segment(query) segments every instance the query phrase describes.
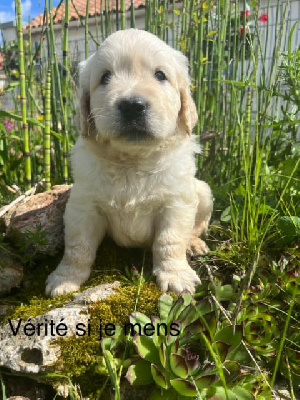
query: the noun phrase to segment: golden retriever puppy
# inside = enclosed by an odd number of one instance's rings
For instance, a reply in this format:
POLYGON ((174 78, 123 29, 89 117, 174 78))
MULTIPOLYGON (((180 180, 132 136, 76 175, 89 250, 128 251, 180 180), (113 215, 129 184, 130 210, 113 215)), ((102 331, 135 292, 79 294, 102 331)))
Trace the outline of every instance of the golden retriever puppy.
POLYGON ((207 229, 213 206, 211 190, 206 183, 195 178, 195 154, 199 149, 191 132, 197 121, 196 108, 191 96, 189 87, 188 62, 185 56, 146 31, 131 29, 114 33, 105 40, 98 51, 80 64, 80 118, 81 136, 75 146, 72 156, 74 183, 65 213, 65 252, 61 262, 55 271, 50 274, 47 280, 46 293, 55 296, 78 290, 81 284, 88 279, 98 246, 106 234, 110 235, 118 245, 129 247, 153 247, 153 272, 161 289, 177 292, 187 290, 193 293, 200 280, 186 260, 186 250, 199 254, 206 254, 208 249, 204 241, 199 238, 207 229))

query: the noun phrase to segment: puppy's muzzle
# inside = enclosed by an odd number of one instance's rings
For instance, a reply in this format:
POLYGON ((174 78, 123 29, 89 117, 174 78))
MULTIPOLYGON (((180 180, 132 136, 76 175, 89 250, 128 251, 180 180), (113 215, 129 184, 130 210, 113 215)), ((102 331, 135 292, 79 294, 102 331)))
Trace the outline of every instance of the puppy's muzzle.
POLYGON ((147 112, 150 105, 144 98, 140 97, 131 97, 129 98, 124 98, 119 101, 117 105, 117 108, 119 112, 121 125, 120 130, 120 135, 124 137, 130 141, 138 141, 150 138, 150 133, 147 127, 147 112))
POLYGON ((118 103, 118 110, 119 110, 121 114, 121 118, 125 121, 131 123, 129 122, 140 120, 144 118, 145 118, 146 111, 149 106, 148 102, 144 99, 140 97, 133 97, 129 98, 123 99, 118 103))

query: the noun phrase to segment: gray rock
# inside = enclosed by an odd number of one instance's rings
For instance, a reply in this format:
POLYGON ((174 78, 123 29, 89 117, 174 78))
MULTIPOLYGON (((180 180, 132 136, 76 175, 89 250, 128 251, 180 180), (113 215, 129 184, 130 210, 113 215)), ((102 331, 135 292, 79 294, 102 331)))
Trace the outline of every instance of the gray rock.
POLYGON ((69 185, 54 186, 50 191, 29 196, 25 196, 0 217, 0 226, 4 225, 7 237, 25 247, 27 252, 31 252, 34 254, 45 254, 50 256, 55 255, 62 249, 64 241, 63 232, 63 216, 66 204, 68 200, 71 186, 69 185), (34 240, 31 239, 34 234, 34 240))
POLYGON ((9 397, 8 400, 31 400, 27 397, 19 396, 11 396, 13 397, 9 397))
POLYGON ((63 307, 54 309, 43 315, 24 321, 21 319, 10 321, 0 327, 0 366, 8 368, 13 371, 33 374, 50 371, 52 366, 59 360, 60 354, 60 348, 57 339, 76 335, 77 329, 77 324, 81 323, 87 326, 89 319, 88 307, 87 304, 105 299, 114 293, 114 289, 119 286, 120 282, 115 282, 111 284, 103 284, 87 290, 75 296, 74 300, 63 307))
POLYGON ((94 303, 101 300, 105 300, 107 298, 111 295, 115 293, 115 289, 120 286, 120 282, 116 281, 115 282, 106 284, 104 284, 94 287, 92 287, 88 289, 83 292, 75 294, 74 299, 71 303, 72 304, 89 304, 94 303))
POLYGON ((19 287, 23 277, 23 267, 17 262, 15 258, 8 253, 2 252, 0 255, 0 295, 4 294, 9 293, 12 288, 19 287))

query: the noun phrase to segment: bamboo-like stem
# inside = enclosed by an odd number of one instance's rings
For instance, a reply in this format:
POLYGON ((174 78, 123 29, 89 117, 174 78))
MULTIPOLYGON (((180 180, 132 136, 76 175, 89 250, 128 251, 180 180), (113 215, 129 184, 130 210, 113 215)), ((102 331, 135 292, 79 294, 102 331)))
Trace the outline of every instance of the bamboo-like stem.
MULTIPOLYGON (((96 14, 95 16, 95 20, 96 34, 94 35, 90 30, 88 24, 87 25, 87 33, 88 35, 93 41, 96 45, 98 48, 100 45, 100 41, 95 38, 98 37, 98 25, 96 17, 96 14)), ((80 23, 83 28, 86 29, 86 19, 87 21, 88 19, 85 15, 85 18, 82 17, 79 12, 78 8, 77 8, 75 3, 74 0, 71 0, 71 3, 74 9, 80 23), (83 18, 85 21, 85 22, 83 22, 83 18)), ((87 12, 86 15, 88 14, 87 12)), ((102 11, 102 8, 101 9, 102 11)))
POLYGON ((125 0, 121 0, 121 28, 122 30, 126 29, 126 2, 125 0))
MULTIPOLYGON (((52 108, 53 123, 53 127, 56 131, 60 131, 59 126, 60 122, 59 119, 64 113, 61 84, 61 76, 59 70, 58 60, 56 46, 56 39, 54 31, 54 18, 52 10, 53 10, 53 0, 49 0, 49 19, 50 29, 48 37, 48 55, 50 61, 51 75, 52 76, 51 83, 52 100, 51 104, 52 108)), ((61 142, 55 139, 55 146, 56 160, 55 167, 57 171, 55 171, 60 178, 60 180, 63 179, 63 166, 61 160, 62 159, 61 154, 62 151, 61 146, 61 142)))
POLYGON ((63 48, 63 64, 62 87, 63 113, 63 130, 64 134, 63 139, 63 171, 64 183, 68 183, 68 129, 68 112, 67 99, 69 84, 69 31, 70 9, 70 0, 65 0, 65 12, 64 25, 63 48))
POLYGON ((105 10, 104 17, 105 34, 104 38, 105 37, 109 36, 111 32, 110 29, 110 2, 107 0, 105 0, 105 7, 104 12, 105 10))
POLYGON ((21 102, 22 122, 22 126, 24 142, 24 148, 25 170, 25 189, 28 190, 31 186, 32 182, 31 166, 30 143, 29 131, 28 127, 27 116, 26 86, 25 63, 24 49, 23 30, 21 0, 16 0, 17 29, 18 35, 18 50, 19 54, 20 76, 20 92, 21 102))
POLYGON ((52 70, 48 69, 46 81, 45 100, 45 118, 44 141, 44 163, 45 185, 45 189, 50 191, 51 187, 51 143, 50 131, 51 123, 51 71, 52 70))
POLYGON ((145 27, 146 31, 150 31, 151 21, 151 2, 150 0, 146 0, 145 5, 145 27))
POLYGON ((88 32, 89 34, 88 24, 89 16, 90 4, 90 0, 87 0, 86 7, 85 24, 84 26, 85 30, 85 58, 87 59, 89 56, 89 37, 88 32))
POLYGON ((135 15, 135 1, 133 0, 131 0, 131 7, 130 11, 131 19, 131 28, 136 28, 135 15))

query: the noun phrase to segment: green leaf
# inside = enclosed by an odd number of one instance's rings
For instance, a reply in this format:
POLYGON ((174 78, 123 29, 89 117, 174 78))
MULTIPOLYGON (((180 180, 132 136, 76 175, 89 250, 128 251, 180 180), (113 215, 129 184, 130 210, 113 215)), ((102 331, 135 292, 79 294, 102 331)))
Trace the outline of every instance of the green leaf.
POLYGON ((291 243, 295 240, 299 238, 300 238, 300 218, 296 216, 283 216, 278 219, 277 226, 280 236, 281 236, 280 243, 287 245, 291 243))
POLYGON ((236 395, 238 400, 253 400, 254 398, 254 397, 250 392, 243 388, 239 386, 236 386, 232 388, 232 392, 236 395))
POLYGON ((173 299, 170 295, 164 294, 160 297, 158 307, 159 305, 159 312, 161 321, 163 322, 167 321, 170 310, 173 304, 173 299))
POLYGON ((215 309, 216 308, 215 305, 212 304, 210 300, 206 298, 199 302, 195 307, 196 312, 198 316, 203 316, 209 313, 215 309))
POLYGON ((130 366, 125 376, 131 385, 135 385, 138 386, 151 384, 153 382, 153 378, 151 372, 151 365, 148 361, 144 360, 141 360, 137 362, 137 363, 130 366))
POLYGON ((221 341, 229 345, 234 347, 238 346, 241 342, 242 338, 242 326, 237 324, 234 328, 234 326, 228 326, 216 332, 214 339, 215 342, 221 341))
POLYGON ((216 375, 208 375, 199 378, 195 380, 195 383, 197 387, 200 391, 211 386, 214 382, 218 379, 216 375))
POLYGON ((172 388, 168 390, 159 389, 155 389, 152 393, 150 397, 150 400, 174 400, 174 392, 172 388))
POLYGON ((189 397, 193 397, 197 396, 197 389, 194 383, 186 380, 180 379, 179 378, 177 379, 170 380, 170 382, 172 386, 179 394, 189 397))
POLYGON ((217 321, 215 312, 211 312, 211 313, 205 315, 201 320, 203 323, 205 329, 208 329, 209 332, 211 337, 213 337, 215 333, 217 326, 217 321))
POLYGON ((261 204, 259 205, 258 214, 261 215, 271 215, 273 214, 275 210, 270 206, 266 204, 261 204))
POLYGON ((114 359, 114 357, 110 351, 102 349, 103 353, 103 357, 104 357, 107 369, 112 383, 116 391, 116 395, 119 395, 120 397, 120 381, 118 377, 116 365, 114 359))
POLYGON ((179 297, 173 305, 170 310, 167 320, 169 323, 174 321, 178 319, 178 315, 180 314, 184 307, 184 299, 183 297, 179 297))
MULTIPOLYGON (((227 389, 227 394, 225 388, 221 386, 215 386, 213 387, 207 389, 209 390, 205 390, 205 398, 209 399, 218 400, 239 400, 236 396, 231 390, 227 389)), ((202 392, 201 395, 203 396, 202 392)))
POLYGON ((235 348, 229 351, 228 356, 227 354, 227 359, 238 362, 239 363, 247 365, 247 364, 251 363, 251 358, 249 354, 242 343, 235 348))
POLYGON ((156 365, 152 363, 151 366, 151 373, 154 380, 156 384, 164 389, 167 389, 169 386, 166 378, 164 374, 156 365))
POLYGON ((142 327, 144 327, 145 324, 151 324, 151 321, 149 317, 148 317, 144 314, 140 312, 136 311, 136 312, 131 313, 130 318, 130 323, 133 324, 137 324, 141 326, 142 327))
POLYGON ((220 286, 216 286, 215 293, 216 297, 218 301, 228 301, 232 299, 235 295, 232 285, 227 284, 227 285, 220 286))
POLYGON ((181 321, 183 327, 184 327, 190 324, 198 318, 198 316, 196 312, 194 304, 189 304, 187 307, 182 310, 178 317, 178 320, 181 321))
POLYGON ((148 361, 155 363, 160 363, 159 354, 158 355, 158 350, 150 337, 144 336, 136 335, 133 340, 134 343, 138 353, 140 357, 148 361))
POLYGON ((170 366, 173 373, 179 377, 183 379, 185 379, 188 375, 188 368, 185 361, 184 357, 181 356, 177 354, 172 353, 170 356, 170 366))
POLYGON ((235 380, 239 375, 240 377, 241 370, 240 366, 237 362, 233 361, 227 361, 224 364, 223 363, 226 380, 227 382, 231 382, 235 380))
POLYGON ((227 206, 229 207, 225 208, 222 213, 220 218, 221 222, 230 222, 231 220, 231 206, 227 206))
POLYGON ((226 358, 229 349, 229 345, 223 342, 218 341, 213 344, 213 349, 219 356, 222 363, 226 358))
POLYGON ((162 342, 160 345, 159 349, 158 349, 159 351, 159 355, 160 361, 163 367, 165 368, 167 363, 166 351, 166 347, 165 343, 162 342))
POLYGON ((212 30, 214 31, 210 31, 207 35, 207 38, 211 37, 217 34, 219 32, 216 30, 212 30))
POLYGON ((106 350, 110 350, 111 348, 112 343, 112 339, 110 338, 104 338, 101 343, 102 349, 106 350))
POLYGON ((184 306, 186 307, 191 304, 192 300, 193 300, 193 296, 189 293, 191 292, 185 292, 181 293, 181 296, 184 300, 184 306))
POLYGON ((5 93, 7 93, 14 90, 18 85, 19 87, 20 82, 19 81, 17 82, 11 82, 4 90, 5 93))
MULTIPOLYGON (((4 110, 0 110, 0 117, 5 116, 3 117, 8 117, 12 119, 17 121, 22 122, 22 117, 16 114, 4 110)), ((44 125, 37 120, 38 119, 28 117, 27 120, 27 122, 31 124, 39 127, 43 129, 45 129, 45 125, 44 125)), ((62 141, 63 140, 63 136, 60 134, 52 130, 50 130, 51 135, 55 136, 57 138, 62 141)))
POLYGON ((161 335, 158 334, 157 324, 161 322, 160 318, 156 316, 151 316, 151 320, 152 324, 155 328, 154 332, 152 336, 152 339, 156 347, 159 347, 161 340, 161 335))

